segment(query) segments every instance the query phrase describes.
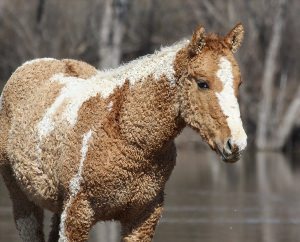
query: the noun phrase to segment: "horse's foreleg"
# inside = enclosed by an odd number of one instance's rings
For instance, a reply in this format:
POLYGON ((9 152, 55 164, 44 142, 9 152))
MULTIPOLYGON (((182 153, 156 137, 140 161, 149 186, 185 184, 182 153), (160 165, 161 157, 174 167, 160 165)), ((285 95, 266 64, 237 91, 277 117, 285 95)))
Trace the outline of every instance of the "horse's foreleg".
POLYGON ((5 182, 10 194, 11 200, 12 198, 14 218, 18 232, 23 242, 44 242, 43 225, 43 210, 32 202, 28 200, 27 196, 24 193, 19 187, 12 172, 11 168, 7 165, 6 165, 0 169, 3 176, 5 182))
POLYGON ((161 216, 162 211, 163 209, 162 202, 159 202, 155 204, 156 205, 149 207, 151 208, 146 209, 144 213, 130 222, 122 222, 122 242, 150 242, 152 239, 154 235, 155 228, 161 216))
POLYGON ((61 215, 60 221, 59 242, 82 242, 87 241, 89 232, 91 228, 94 223, 94 212, 91 207, 89 202, 84 195, 78 194, 77 196, 71 197, 65 202, 64 209, 61 215))

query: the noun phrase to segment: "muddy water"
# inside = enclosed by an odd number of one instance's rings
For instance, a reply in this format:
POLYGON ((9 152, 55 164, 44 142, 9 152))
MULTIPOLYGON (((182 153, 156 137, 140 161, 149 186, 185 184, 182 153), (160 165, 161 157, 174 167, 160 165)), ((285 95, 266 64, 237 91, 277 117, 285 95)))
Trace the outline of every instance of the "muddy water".
MULTIPOLYGON (((271 153, 247 153, 243 155, 243 160, 233 165, 224 164, 210 151, 203 150, 199 151, 188 150, 180 150, 178 156, 178 163, 166 189, 165 211, 157 229, 154 242, 179 242, 183 241, 194 242, 198 241, 211 242, 278 242, 291 242, 300 241, 300 159, 288 159, 281 154, 271 153)), ((13 222, 10 203, 6 189, 1 180, 0 189, 0 242, 19 241, 13 222)), ((90 241, 104 241, 109 242, 118 241, 118 227, 113 224, 96 226, 91 234, 90 241)), ((46 213, 45 231, 48 232, 49 218, 49 213, 46 213)))

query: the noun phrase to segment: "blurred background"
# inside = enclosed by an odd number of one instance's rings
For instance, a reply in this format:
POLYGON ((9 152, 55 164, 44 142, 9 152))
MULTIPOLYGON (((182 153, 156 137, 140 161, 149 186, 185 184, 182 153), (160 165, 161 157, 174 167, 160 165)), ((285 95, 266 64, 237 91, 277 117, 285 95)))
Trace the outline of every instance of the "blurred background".
MULTIPOLYGON (((242 46, 236 55, 241 68, 243 84, 240 89, 240 104, 243 122, 248 135, 248 147, 241 161, 233 165, 223 164, 215 154, 201 141, 199 136, 188 128, 176 139, 178 150, 178 161, 174 172, 167 186, 165 211, 157 230, 154 241, 196 241, 239 241, 290 242, 299 241, 300 235, 300 70, 299 62, 300 54, 300 5, 298 0, 226 0, 171 0, 167 1, 149 0, 0 0, 0 91, 16 68, 25 61, 40 57, 71 58, 85 61, 99 68, 110 68, 152 52, 161 46, 168 45, 183 38, 189 38, 197 25, 202 24, 208 32, 214 32, 225 35, 236 23, 242 22, 245 28, 245 38, 242 46)), ((0 181, 0 242, 9 241, 20 241, 13 223, 11 207, 6 188, 0 181)), ((118 225, 110 223, 96 225, 91 233, 90 241, 118 241, 118 225)), ((44 231, 49 231, 49 213, 44 231)))

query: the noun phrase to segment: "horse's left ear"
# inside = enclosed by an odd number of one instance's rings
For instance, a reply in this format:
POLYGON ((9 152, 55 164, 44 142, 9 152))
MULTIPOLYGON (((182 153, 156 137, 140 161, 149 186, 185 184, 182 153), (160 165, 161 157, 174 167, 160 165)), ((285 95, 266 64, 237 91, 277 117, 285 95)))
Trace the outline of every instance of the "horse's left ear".
POLYGON ((232 52, 236 52, 239 47, 241 44, 243 40, 244 34, 244 28, 242 24, 240 23, 239 23, 225 36, 225 40, 229 46, 232 52))
POLYGON ((200 53, 202 49, 205 45, 205 30, 203 26, 199 25, 194 32, 192 36, 192 38, 188 47, 189 56, 191 57, 191 58, 200 53))

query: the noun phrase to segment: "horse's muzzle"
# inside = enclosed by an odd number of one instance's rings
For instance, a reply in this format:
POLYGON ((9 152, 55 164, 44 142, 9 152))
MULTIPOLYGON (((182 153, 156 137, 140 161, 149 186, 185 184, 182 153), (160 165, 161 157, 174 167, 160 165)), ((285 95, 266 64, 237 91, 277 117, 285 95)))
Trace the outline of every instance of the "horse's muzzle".
POLYGON ((216 151, 221 157, 224 162, 230 163, 234 163, 238 161, 240 159, 241 155, 241 154, 237 146, 236 145, 232 145, 231 139, 229 139, 222 145, 216 145, 216 151))

